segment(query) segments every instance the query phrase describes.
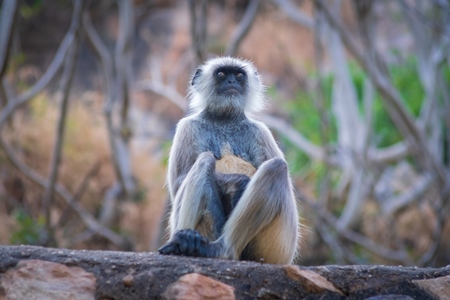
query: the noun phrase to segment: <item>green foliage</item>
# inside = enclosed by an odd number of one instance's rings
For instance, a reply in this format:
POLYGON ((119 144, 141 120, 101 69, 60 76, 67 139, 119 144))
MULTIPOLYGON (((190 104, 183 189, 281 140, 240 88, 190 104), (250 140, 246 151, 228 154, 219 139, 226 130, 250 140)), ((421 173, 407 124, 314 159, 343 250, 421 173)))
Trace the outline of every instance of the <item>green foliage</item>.
POLYGON ((44 217, 39 217, 36 221, 30 216, 24 212, 19 210, 15 215, 16 222, 18 226, 17 230, 12 233, 10 240, 10 244, 25 244, 34 245, 39 244, 41 233, 44 232, 44 223, 45 225, 44 217))
MULTIPOLYGON (((329 121, 329 126, 325 127, 319 112, 319 104, 315 102, 317 98, 314 91, 302 90, 297 92, 295 100, 290 102, 285 106, 285 110, 289 112, 289 123, 296 129, 312 142, 317 145, 324 145, 324 138, 328 140, 330 146, 337 141, 336 123, 331 114, 331 96, 333 80, 332 76, 326 76, 322 80, 322 89, 324 105, 324 111, 322 112, 329 121)), ((327 168, 325 164, 311 161, 307 155, 299 150, 286 139, 282 137, 281 142, 292 173, 302 176, 304 180, 308 182, 318 190, 325 175, 327 175, 327 168)), ((310 74, 311 79, 315 79, 316 74, 310 74)))
POLYGON ((409 57, 404 64, 390 66, 389 70, 394 86, 398 89, 402 96, 409 109, 410 109, 414 116, 419 116, 420 110, 424 96, 424 92, 419 76, 417 72, 417 62, 415 57, 409 57))
POLYGON ((42 4, 42 0, 30 0, 32 1, 27 1, 20 5, 19 10, 20 13, 22 17, 26 18, 30 18, 40 13, 42 9, 43 5, 42 4))
MULTIPOLYGON (((331 98, 334 78, 330 75, 322 79, 322 93, 324 98, 325 112, 329 121, 328 128, 320 128, 324 126, 318 109, 318 105, 314 102, 317 98, 314 90, 306 90, 298 91, 294 100, 289 102, 285 108, 289 115, 289 121, 292 125, 296 129, 312 142, 318 145, 322 145, 326 143, 331 147, 337 140, 337 133, 336 122, 331 114, 332 108, 331 98), (325 142, 320 131, 322 130, 326 138, 325 142)), ((393 83, 400 93, 408 110, 415 116, 419 115, 424 95, 424 91, 417 70, 417 61, 413 56, 400 65, 390 65, 389 72, 393 83)), ((373 143, 379 147, 386 147, 401 141, 402 137, 385 109, 383 99, 376 93, 372 109, 373 119, 373 143)), ((286 139, 281 140, 292 172, 302 176, 312 183, 322 178, 325 172, 322 164, 310 160, 308 156, 300 151, 286 139)), ((364 117, 363 96, 365 83, 368 75, 356 63, 350 62, 349 67, 352 81, 356 91, 361 117, 364 117)), ((444 70, 444 77, 450 80, 450 71, 447 66, 444 70)), ((308 76, 313 79, 318 75, 313 73, 308 76)), ((276 94, 276 90, 271 92, 276 94)))

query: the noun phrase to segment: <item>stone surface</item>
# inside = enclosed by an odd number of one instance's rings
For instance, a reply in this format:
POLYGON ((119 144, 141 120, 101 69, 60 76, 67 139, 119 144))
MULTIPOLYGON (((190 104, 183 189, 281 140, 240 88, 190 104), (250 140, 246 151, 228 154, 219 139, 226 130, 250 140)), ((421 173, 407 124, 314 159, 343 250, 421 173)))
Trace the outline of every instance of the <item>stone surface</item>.
POLYGON ((235 299, 234 292, 234 288, 230 286, 202 275, 193 273, 182 276, 177 282, 176 282, 168 287, 164 295, 167 299, 180 299, 187 300, 191 299, 193 300, 197 299, 214 300, 231 300, 235 299))
POLYGON ((322 293, 327 290, 343 295, 342 291, 338 290, 332 283, 322 276, 312 271, 306 270, 301 270, 297 267, 292 265, 285 266, 286 275, 290 278, 299 282, 303 284, 305 288, 308 292, 317 293, 322 293))
MULTIPOLYGON (((0 299, 37 299, 32 297, 14 296, 14 289, 19 291, 18 282, 11 282, 12 275, 25 265, 37 260, 55 264, 71 270, 82 268, 81 274, 88 274, 92 284, 88 297, 105 300, 110 299, 132 300, 137 299, 164 299, 163 294, 168 298, 176 299, 177 294, 193 298, 200 297, 218 300, 222 298, 246 300, 261 299, 318 299, 323 300, 366 299, 372 297, 382 300, 391 299, 409 299, 434 300, 438 298, 412 281, 430 280, 450 276, 450 266, 439 268, 425 268, 390 266, 367 266, 363 265, 347 266, 338 266, 334 265, 311 267, 274 265, 250 262, 176 256, 169 256, 146 252, 125 252, 58 249, 29 246, 0 246, 0 299), (335 292, 327 282, 343 293, 335 292), (191 294, 181 289, 183 285, 191 294), (220 292, 222 287, 226 287, 225 291, 220 292), (96 278, 95 285, 92 276, 96 278)), ((84 276, 69 276, 71 284, 82 285, 79 279, 85 280, 84 276)), ((66 293, 63 297, 55 298, 67 300, 71 298, 66 293)), ((60 292, 65 293, 66 285, 64 282, 60 292)), ((49 294, 38 298, 50 299, 49 294)), ((438 279, 438 283, 447 284, 438 279)), ((29 271, 30 277, 35 275, 29 271)))
POLYGON ((37 260, 25 260, 19 262, 16 267, 7 271, 1 278, 0 284, 4 291, 5 299, 12 300, 20 300, 24 299, 33 300, 43 299, 62 300, 90 300, 95 299, 96 283, 96 279, 94 275, 83 270, 77 267, 68 267, 59 263, 37 260))
POLYGON ((413 283, 417 285, 435 297, 440 300, 450 300, 450 276, 443 276, 445 277, 440 277, 431 279, 421 280, 414 280, 413 283))
POLYGON ((375 296, 368 298, 364 299, 367 300, 413 300, 415 299, 411 297, 406 295, 382 295, 380 296, 375 296))

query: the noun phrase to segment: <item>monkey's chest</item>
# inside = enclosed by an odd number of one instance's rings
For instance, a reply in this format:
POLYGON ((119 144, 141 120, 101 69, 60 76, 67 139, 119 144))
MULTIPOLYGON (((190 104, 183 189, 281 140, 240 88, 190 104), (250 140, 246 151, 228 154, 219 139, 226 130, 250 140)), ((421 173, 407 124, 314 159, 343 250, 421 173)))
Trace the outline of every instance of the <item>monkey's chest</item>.
POLYGON ((256 169, 253 165, 239 157, 233 154, 229 147, 226 146, 222 151, 221 159, 216 161, 216 171, 225 174, 243 174, 251 178, 255 173, 256 169))

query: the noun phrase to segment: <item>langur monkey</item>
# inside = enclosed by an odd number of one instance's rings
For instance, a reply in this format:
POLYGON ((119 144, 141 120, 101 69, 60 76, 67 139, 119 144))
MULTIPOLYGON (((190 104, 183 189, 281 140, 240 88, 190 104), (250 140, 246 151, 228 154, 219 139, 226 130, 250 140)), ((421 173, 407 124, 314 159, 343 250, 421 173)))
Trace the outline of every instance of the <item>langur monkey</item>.
POLYGON ((160 254, 169 254, 241 260, 250 260, 276 264, 292 264, 297 249, 299 234, 298 214, 292 185, 286 161, 268 128, 262 123, 253 119, 249 116, 259 111, 264 107, 264 88, 256 69, 251 62, 230 57, 219 57, 208 61, 198 69, 192 79, 189 91, 191 114, 178 122, 169 158, 167 183, 172 203, 172 209, 169 222, 170 236, 169 242, 159 249, 160 254))

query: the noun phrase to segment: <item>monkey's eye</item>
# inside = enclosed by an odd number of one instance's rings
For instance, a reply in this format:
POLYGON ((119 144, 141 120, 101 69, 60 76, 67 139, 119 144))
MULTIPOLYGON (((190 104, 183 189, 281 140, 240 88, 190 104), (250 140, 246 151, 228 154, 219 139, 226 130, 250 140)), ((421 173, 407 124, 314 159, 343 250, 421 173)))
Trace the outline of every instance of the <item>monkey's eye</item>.
POLYGON ((244 76, 243 74, 239 72, 239 73, 236 74, 236 78, 239 80, 241 80, 245 77, 244 76))
POLYGON ((217 75, 220 79, 224 79, 225 77, 225 73, 223 72, 218 72, 217 75))

